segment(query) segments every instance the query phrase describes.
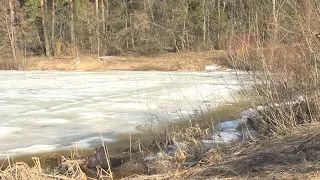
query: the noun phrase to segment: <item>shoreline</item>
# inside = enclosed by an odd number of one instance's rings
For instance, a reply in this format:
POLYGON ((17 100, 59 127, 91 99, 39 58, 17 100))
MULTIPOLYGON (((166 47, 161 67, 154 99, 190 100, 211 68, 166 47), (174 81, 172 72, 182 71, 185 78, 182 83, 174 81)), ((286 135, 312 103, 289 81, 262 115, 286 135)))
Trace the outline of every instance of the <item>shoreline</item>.
MULTIPOLYGON (((41 153, 33 153, 29 155, 26 155, 30 157, 31 156, 39 154, 45 154, 46 156, 50 156, 56 152, 67 151, 67 152, 72 150, 73 149, 72 146, 67 146, 71 148, 68 148, 68 150, 63 150, 65 149, 61 150, 61 147, 62 146, 57 146, 60 147, 60 149, 54 150, 53 151, 49 150, 44 153, 40 152, 41 153)), ((128 134, 123 133, 125 134, 123 135, 118 135, 121 136, 126 136, 125 138, 121 137, 122 138, 119 138, 121 143, 122 139, 123 140, 128 138, 128 134)), ((85 146, 85 150, 92 150, 92 152, 94 148, 86 148, 85 146)), ((133 126, 131 127, 135 127, 137 130, 141 130, 142 129, 138 127, 140 126, 137 127, 133 126)), ((110 144, 118 144, 119 141, 118 141, 114 143, 107 143, 110 144)), ((14 156, 14 158, 19 159, 18 156, 14 156)), ((188 122, 184 122, 185 125, 188 122)), ((98 137, 98 143, 100 142, 98 137)), ((186 117, 190 117, 188 116, 186 115, 186 117)), ((18 146, 22 146, 20 145, 22 144, 18 145, 18 146)), ((212 108, 211 106, 210 109, 212 108)), ((118 139, 117 137, 116 140, 118 139)), ((29 146, 24 146, 27 147, 29 146)), ((138 133, 140 133, 139 131, 138 133)), ((105 136, 104 138, 106 138, 105 136)), ((72 144, 71 142, 70 144, 72 144)), ((46 148, 45 150, 47 150, 46 148)), ((64 154, 66 154, 65 152, 64 154)))
MULTIPOLYGON (((17 162, 24 162, 31 166, 35 165, 31 157, 36 157, 40 159, 41 162, 45 164, 46 161, 54 159, 55 163, 60 162, 61 156, 67 157, 71 157, 75 153, 75 149, 68 150, 58 150, 47 152, 42 152, 30 154, 18 155, 10 158, 10 163, 13 164, 17 162)), ((210 111, 215 112, 215 123, 222 122, 235 119, 236 117, 235 111, 240 108, 240 109, 244 109, 247 107, 241 103, 234 103, 236 104, 221 105, 214 108, 210 111)), ((107 146, 109 154, 112 156, 116 156, 125 153, 129 153, 130 143, 130 139, 129 134, 125 133, 121 133, 117 135, 118 141, 110 142, 104 144, 107 146)), ((152 135, 151 131, 143 127, 136 127, 137 131, 133 134, 131 134, 131 139, 132 143, 139 141, 146 144, 149 139, 145 137, 151 137, 152 135)), ((193 122, 199 124, 203 128, 208 128, 210 124, 210 117, 208 111, 203 117, 199 117, 193 122)), ((94 153, 95 149, 103 146, 101 145, 97 147, 87 148, 81 148, 76 150, 82 158, 90 155, 94 153)), ((180 127, 178 128, 187 127, 191 121, 185 120, 186 121, 174 122, 169 123, 168 127, 171 126, 180 127)), ((0 159, 0 166, 2 170, 6 168, 9 164, 7 159, 0 159)))
MULTIPOLYGON (((206 71, 205 66, 210 66, 218 64, 218 59, 223 57, 224 52, 216 50, 217 51, 193 52, 165 53, 154 56, 145 56, 125 55, 113 56, 110 58, 106 58, 102 60, 92 54, 86 54, 80 55, 80 61, 76 62, 76 58, 71 56, 57 57, 28 57, 26 61, 26 65, 21 69, 26 71, 35 70, 47 70, 70 71, 78 70, 81 71, 103 71, 114 70, 137 71, 153 71, 151 70, 160 71, 206 71)), ((227 68, 220 67, 214 70, 226 70, 227 68)))

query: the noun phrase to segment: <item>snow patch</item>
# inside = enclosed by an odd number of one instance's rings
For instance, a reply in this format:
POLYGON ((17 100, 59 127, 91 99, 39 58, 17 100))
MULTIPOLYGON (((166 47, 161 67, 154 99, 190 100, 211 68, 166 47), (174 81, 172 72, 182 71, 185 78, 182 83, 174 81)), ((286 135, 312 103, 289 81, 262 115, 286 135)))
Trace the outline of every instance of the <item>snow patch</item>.
POLYGON ((76 144, 76 146, 82 148, 87 148, 92 147, 92 144, 102 144, 102 140, 105 143, 114 142, 115 140, 107 138, 100 139, 102 138, 100 137, 91 137, 89 138, 83 139, 75 142, 73 146, 72 146, 73 148, 76 144))
POLYGON ((214 71, 220 68, 221 68, 221 66, 213 65, 211 66, 205 66, 205 70, 208 71, 214 71))

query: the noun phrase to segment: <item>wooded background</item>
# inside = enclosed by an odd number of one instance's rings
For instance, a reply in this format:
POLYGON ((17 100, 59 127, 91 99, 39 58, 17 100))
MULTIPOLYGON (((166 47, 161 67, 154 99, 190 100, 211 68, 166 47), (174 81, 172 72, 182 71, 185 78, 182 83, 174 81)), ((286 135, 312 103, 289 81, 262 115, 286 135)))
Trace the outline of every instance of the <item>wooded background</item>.
POLYGON ((240 41, 249 43, 295 43, 301 41, 299 37, 312 34, 318 26, 319 8, 320 1, 296 0, 173 0, 0 0, 1 4, 0 11, 0 55, 2 62, 15 68, 22 66, 26 57, 31 56, 54 56, 73 55, 78 52, 95 54, 97 56, 130 52, 145 55, 159 53, 165 51, 193 51, 217 49, 227 49, 235 45, 240 41), (257 36, 263 42, 256 42, 257 36))

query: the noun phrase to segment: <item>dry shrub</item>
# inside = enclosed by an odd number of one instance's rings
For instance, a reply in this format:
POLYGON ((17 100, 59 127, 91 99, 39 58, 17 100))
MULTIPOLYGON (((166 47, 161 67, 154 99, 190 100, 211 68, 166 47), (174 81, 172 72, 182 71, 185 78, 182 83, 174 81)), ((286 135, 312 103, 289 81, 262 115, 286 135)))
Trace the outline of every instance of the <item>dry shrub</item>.
POLYGON ((0 70, 15 70, 19 69, 19 66, 22 67, 22 65, 20 65, 20 62, 16 62, 12 61, 9 57, 0 57, 0 70))
POLYGON ((257 48, 258 42, 258 41, 255 35, 251 34, 240 34, 236 35, 232 35, 228 38, 223 41, 220 46, 222 50, 223 49, 229 51, 235 51, 241 49, 245 49, 250 47, 251 48, 257 48))
POLYGON ((40 170, 37 168, 30 168, 27 164, 22 162, 18 162, 13 165, 8 167, 3 171, 0 172, 0 179, 11 180, 29 180, 31 179, 44 180, 55 179, 53 178, 47 177, 42 174, 41 170, 40 170))
POLYGON ((287 73, 298 70, 308 67, 310 62, 304 60, 310 56, 306 50, 307 46, 302 44, 288 45, 269 45, 271 44, 258 48, 250 46, 244 46, 237 49, 230 50, 226 53, 224 57, 217 59, 221 64, 226 66, 232 68, 249 71, 259 71, 268 70, 272 72, 278 72, 283 71, 287 73))
POLYGON ((146 56, 153 55, 158 55, 162 53, 162 48, 160 42, 154 39, 149 39, 145 40, 141 40, 137 42, 137 47, 135 47, 135 50, 138 54, 146 56))
POLYGON ((174 144, 177 148, 175 156, 176 160, 182 162, 188 157, 199 159, 202 157, 205 152, 205 150, 200 140, 207 139, 209 139, 210 135, 209 129, 204 130, 200 128, 198 124, 194 126, 190 125, 189 127, 180 129, 178 128, 174 129, 169 136, 170 136, 174 144))
POLYGON ((76 160, 69 160, 63 157, 62 158, 62 163, 58 166, 57 170, 58 170, 60 174, 71 179, 75 179, 84 180, 86 179, 86 177, 85 173, 81 170, 80 165, 80 163, 82 163, 76 160))
POLYGON ((32 158, 35 164, 33 167, 31 167, 25 163, 21 162, 18 162, 12 165, 7 167, 4 171, 0 171, 0 179, 7 180, 28 180, 32 179, 39 180, 49 180, 60 179, 65 180, 70 179, 81 180, 85 180, 87 179, 86 175, 82 171, 77 161, 66 160, 66 158, 60 167, 61 168, 60 170, 64 171, 62 175, 58 173, 54 172, 51 174, 45 174, 42 169, 39 158, 32 158))
POLYGON ((169 173, 173 173, 173 172, 178 170, 180 166, 179 165, 179 164, 169 160, 168 160, 161 159, 149 164, 148 165, 148 173, 151 174, 158 174, 169 173))
POLYGON ((269 106, 262 110, 258 110, 258 114, 256 118, 252 119, 248 119, 248 124, 261 135, 266 135, 273 134, 277 132, 285 132, 289 128, 294 128, 302 124, 311 123, 316 122, 319 117, 319 109, 315 103, 316 102, 311 102, 301 101, 301 102, 294 104, 279 106, 269 106))
POLYGON ((222 150, 216 149, 212 149, 210 150, 204 154, 205 155, 201 158, 200 163, 207 164, 216 164, 222 162, 225 157, 225 155, 220 151, 222 150))
POLYGON ((243 94, 253 107, 263 105, 267 107, 262 110, 259 110, 257 118, 251 120, 251 125, 263 135, 278 132, 282 132, 295 127, 300 124, 315 122, 319 121, 319 87, 319 59, 318 42, 316 38, 310 39, 306 38, 305 44, 282 44, 274 45, 265 43, 256 48, 250 47, 241 48, 228 52, 222 62, 234 68, 248 71, 254 83, 250 87, 246 86, 243 94), (297 103, 293 103, 299 98, 304 100, 297 103))

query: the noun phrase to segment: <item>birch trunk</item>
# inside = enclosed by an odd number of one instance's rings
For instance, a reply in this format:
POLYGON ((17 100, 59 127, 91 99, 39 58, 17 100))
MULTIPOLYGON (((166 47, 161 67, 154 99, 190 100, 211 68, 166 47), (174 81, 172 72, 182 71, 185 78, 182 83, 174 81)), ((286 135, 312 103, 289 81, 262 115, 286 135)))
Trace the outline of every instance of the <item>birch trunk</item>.
POLYGON ((16 51, 15 34, 15 30, 14 25, 15 15, 14 4, 14 0, 9 0, 10 16, 10 23, 7 22, 7 29, 8 33, 11 46, 13 58, 14 59, 14 63, 16 63, 16 51))
POLYGON ((206 0, 203 0, 203 45, 205 48, 206 42, 206 0))

